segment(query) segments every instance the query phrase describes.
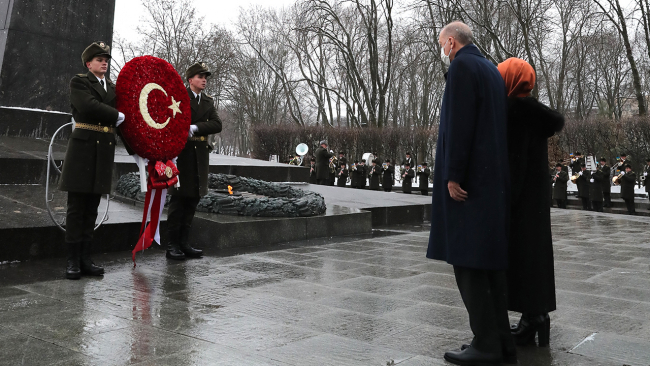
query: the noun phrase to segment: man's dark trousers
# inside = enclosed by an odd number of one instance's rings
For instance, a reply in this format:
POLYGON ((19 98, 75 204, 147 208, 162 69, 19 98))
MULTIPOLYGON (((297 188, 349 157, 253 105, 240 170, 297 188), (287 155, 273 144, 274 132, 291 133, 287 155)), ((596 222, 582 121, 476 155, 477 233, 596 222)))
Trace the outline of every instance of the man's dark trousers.
POLYGON ((627 209, 629 214, 635 214, 635 206, 634 199, 624 199, 627 209))
POLYGON ((318 185, 330 185, 330 181, 329 178, 327 179, 318 179, 317 182, 318 185))
POLYGON ((611 194, 607 192, 605 192, 603 193, 604 201, 604 205, 603 207, 607 208, 612 207, 611 200, 611 194))
POLYGON ((66 243, 93 242, 94 230, 98 213, 98 208, 101 198, 101 194, 88 193, 68 192, 67 214, 66 223, 66 243))
POLYGON ((558 208, 566 209, 567 208, 566 204, 567 206, 566 200, 562 199, 556 199, 556 201, 558 208))
POLYGON ((586 197, 582 197, 581 200, 582 200, 583 210, 591 210, 591 201, 586 197))
POLYGON ((470 328, 474 334, 472 345, 476 350, 493 354, 511 354, 516 352, 514 340, 511 334, 507 308, 507 283, 505 271, 496 271, 475 269, 464 267, 454 266, 455 278, 464 303, 469 315, 470 328))
POLYGON ((180 244, 180 242, 184 237, 188 237, 190 232, 191 227, 196 208, 200 200, 200 197, 185 197, 178 195, 172 195, 171 198, 168 211, 167 225, 170 236, 170 241, 176 244, 180 244))

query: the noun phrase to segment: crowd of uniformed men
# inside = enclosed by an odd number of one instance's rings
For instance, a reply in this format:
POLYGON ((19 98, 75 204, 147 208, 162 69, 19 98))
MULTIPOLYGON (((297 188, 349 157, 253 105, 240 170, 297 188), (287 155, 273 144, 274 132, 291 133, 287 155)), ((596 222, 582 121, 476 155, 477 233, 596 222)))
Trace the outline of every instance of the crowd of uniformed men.
POLYGON ((650 192, 650 187, 645 180, 650 172, 650 159, 646 159, 646 164, 641 175, 634 172, 632 162, 627 158, 627 154, 621 154, 614 166, 610 167, 607 163, 607 158, 601 157, 593 170, 588 170, 585 158, 580 152, 576 152, 566 164, 557 163, 551 174, 551 182, 553 193, 552 197, 558 208, 567 208, 567 184, 570 179, 578 187, 578 196, 582 202, 583 210, 592 210, 598 212, 603 212, 603 208, 612 208, 611 192, 612 185, 620 185, 620 196, 624 200, 629 214, 635 214, 635 189, 637 185, 645 187, 645 193, 650 192), (572 173, 569 174, 569 167, 572 173))
MULTIPOLYGON (((410 194, 413 190, 413 180, 417 177, 417 189, 423 195, 428 195, 431 172, 426 161, 418 165, 412 157, 410 152, 406 153, 398 172, 391 159, 382 160, 376 152, 371 155, 372 161, 368 162, 364 159, 359 160, 349 163, 344 152, 340 151, 337 158, 332 150, 328 150, 328 142, 323 140, 310 159, 309 163, 310 173, 309 183, 314 184, 344 187, 348 187, 348 182, 350 188, 365 189, 367 185, 370 190, 383 190, 391 193, 396 179, 401 182, 402 193, 410 194)), ((299 157, 290 159, 290 164, 299 165, 299 157)))

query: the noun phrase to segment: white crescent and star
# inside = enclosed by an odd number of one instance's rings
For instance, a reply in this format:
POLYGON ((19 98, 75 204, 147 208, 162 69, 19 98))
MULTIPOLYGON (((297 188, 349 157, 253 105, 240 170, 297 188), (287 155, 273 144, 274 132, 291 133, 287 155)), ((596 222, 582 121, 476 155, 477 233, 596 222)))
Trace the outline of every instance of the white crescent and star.
MULTIPOLYGON (((153 90, 159 90, 163 92, 167 97, 167 92, 159 85, 155 83, 150 83, 145 85, 141 91, 139 99, 139 104, 140 112, 145 122, 151 127, 155 129, 162 129, 166 127, 169 122, 171 118, 169 116, 165 122, 161 124, 154 121, 149 113, 147 104, 149 95, 153 90)), ((181 101, 175 101, 175 99, 172 95, 171 100, 171 104, 168 108, 173 111, 173 118, 175 118, 177 113, 183 113, 179 108, 181 101)))

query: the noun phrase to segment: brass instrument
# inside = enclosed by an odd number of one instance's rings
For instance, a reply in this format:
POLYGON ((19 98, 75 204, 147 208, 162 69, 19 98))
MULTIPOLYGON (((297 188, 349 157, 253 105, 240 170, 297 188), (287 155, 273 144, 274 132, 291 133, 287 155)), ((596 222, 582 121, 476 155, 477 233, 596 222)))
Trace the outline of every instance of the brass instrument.
POLYGON ((612 179, 612 183, 615 185, 620 185, 620 180, 625 173, 622 173, 612 179))
POLYGON ((398 182, 400 182, 401 183, 403 179, 403 175, 405 171, 406 170, 402 167, 400 167, 400 173, 398 177, 398 182))
POLYGON ((355 163, 354 162, 351 166, 351 170, 354 171, 358 170, 357 169, 357 167, 355 163))
POLYGON ((382 164, 383 170, 387 170, 388 168, 388 164, 386 163, 384 163, 382 164))
POLYGON ((575 174, 571 177, 571 181, 574 185, 575 184, 577 183, 577 179, 581 176, 579 175, 581 174, 577 173, 575 174))
POLYGON ((644 182, 646 180, 646 176, 644 175, 645 176, 641 176, 640 181, 644 182))
POLYGON ((301 163, 302 158, 298 156, 290 160, 289 164, 292 165, 300 165, 301 163))
POLYGON ((420 173, 423 171, 423 167, 422 165, 418 165, 417 168, 417 172, 420 173))
POLYGON ((338 163, 338 158, 334 156, 332 156, 329 160, 329 164, 330 172, 335 173, 336 167, 338 163))

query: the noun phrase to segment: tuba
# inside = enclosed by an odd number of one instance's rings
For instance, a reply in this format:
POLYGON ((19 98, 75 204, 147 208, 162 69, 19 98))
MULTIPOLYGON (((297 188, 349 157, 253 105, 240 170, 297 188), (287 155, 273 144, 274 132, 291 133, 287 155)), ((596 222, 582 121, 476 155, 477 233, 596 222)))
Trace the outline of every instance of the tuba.
POLYGON ((577 179, 578 179, 580 175, 577 173, 573 175, 570 180, 571 180, 572 183, 575 184, 577 183, 577 179))
POLYGON ((307 145, 304 143, 300 143, 296 148, 295 150, 296 154, 300 156, 299 161, 299 163, 294 165, 302 165, 304 155, 306 155, 309 149, 307 145))
POLYGON ((417 172, 420 173, 423 171, 423 167, 422 165, 418 165, 417 168, 417 172))

